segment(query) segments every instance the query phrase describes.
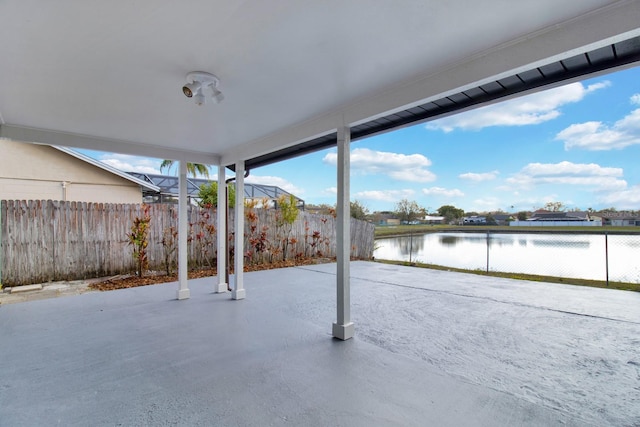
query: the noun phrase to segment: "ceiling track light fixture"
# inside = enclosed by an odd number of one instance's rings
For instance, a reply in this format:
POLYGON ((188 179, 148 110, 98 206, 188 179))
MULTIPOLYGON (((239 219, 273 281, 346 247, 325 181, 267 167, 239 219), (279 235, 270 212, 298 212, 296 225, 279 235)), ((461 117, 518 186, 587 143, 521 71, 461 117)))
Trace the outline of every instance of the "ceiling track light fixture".
POLYGON ((207 97, 211 97, 212 101, 217 104, 225 98, 218 88, 220 82, 219 78, 209 72, 195 71, 187 74, 186 79, 188 83, 184 85, 182 89, 185 96, 189 98, 193 98, 196 104, 200 106, 206 103, 207 97))

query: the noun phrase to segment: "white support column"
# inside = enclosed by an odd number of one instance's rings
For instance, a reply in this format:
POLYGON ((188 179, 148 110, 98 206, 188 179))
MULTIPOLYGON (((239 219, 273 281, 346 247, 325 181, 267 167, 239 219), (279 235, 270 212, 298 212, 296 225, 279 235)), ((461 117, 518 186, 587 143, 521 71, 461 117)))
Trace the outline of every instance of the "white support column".
POLYGON ((244 248, 244 176, 245 172, 244 165, 244 161, 238 161, 235 165, 235 172, 236 176, 235 185, 236 190, 234 227, 235 229, 234 267, 234 272, 235 280, 231 298, 237 300, 245 298, 246 294, 243 284, 244 248))
POLYGON ((181 160, 179 163, 179 213, 178 218, 179 222, 178 229, 178 270, 179 288, 177 292, 177 299, 180 300, 190 298, 190 291, 188 287, 188 272, 187 239, 188 229, 187 206, 187 166, 186 161, 181 160))
POLYGON ((226 259, 227 241, 228 237, 226 233, 226 220, 227 202, 225 176, 226 169, 224 165, 218 165, 217 213, 217 270, 218 282, 216 286, 216 293, 220 293, 227 292, 228 286, 226 282, 226 259))
POLYGON ((333 324, 333 337, 343 340, 351 339, 354 335, 354 326, 350 318, 350 254, 351 250, 350 227, 350 128, 346 126, 338 127, 337 138, 337 146, 338 150, 337 157, 337 221, 336 225, 337 245, 336 251, 337 261, 337 322, 333 324))

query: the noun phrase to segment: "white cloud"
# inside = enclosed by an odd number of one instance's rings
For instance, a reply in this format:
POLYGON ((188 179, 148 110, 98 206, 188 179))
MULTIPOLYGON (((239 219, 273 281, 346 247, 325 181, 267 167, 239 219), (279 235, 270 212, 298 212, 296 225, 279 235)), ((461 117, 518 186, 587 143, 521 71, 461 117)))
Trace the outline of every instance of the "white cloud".
POLYGON ((495 179, 499 173, 496 169, 494 171, 483 173, 472 173, 472 172, 461 174, 460 173, 459 178, 479 182, 491 180, 495 179))
POLYGON ((399 170, 393 171, 389 171, 388 175, 392 178, 400 181, 419 182, 421 183, 434 181, 436 178, 435 174, 425 169, 419 168, 412 168, 414 169, 399 170))
POLYGON ((456 197, 463 197, 464 193, 457 189, 447 189, 440 187, 433 187, 427 188, 422 189, 422 193, 428 196, 435 196, 456 197))
POLYGON ((160 174, 159 167, 160 161, 156 159, 147 158, 113 153, 109 153, 102 156, 97 160, 110 166, 125 172, 136 172, 154 174, 160 174))
POLYGON ((633 104, 640 105, 640 93, 639 93, 632 95, 630 98, 630 102, 633 104))
POLYGON ((337 194, 337 187, 329 187, 323 190, 324 194, 325 193, 334 195, 337 194))
POLYGON ((585 87, 582 83, 574 83, 495 104, 432 121, 426 125, 426 129, 450 132, 456 129, 469 130, 480 130, 487 127, 496 126, 520 126, 537 124, 558 118, 561 114, 559 108, 566 104, 579 102, 588 94, 597 90, 611 86, 608 80, 585 87))
POLYGON ((554 164, 531 163, 523 168, 524 171, 531 175, 536 176, 573 175, 584 175, 607 176, 622 176, 624 171, 620 168, 603 167, 594 163, 586 164, 578 164, 566 161, 565 161, 554 164))
POLYGON ((376 190, 364 191, 358 192, 354 195, 356 199, 397 202, 405 198, 409 198, 415 193, 414 190, 408 189, 401 190, 376 190))
POLYGON ((255 184, 270 185, 279 187, 288 192, 297 196, 298 196, 304 193, 303 189, 297 187, 293 184, 287 180, 281 177, 273 176, 269 176, 249 175, 245 180, 245 182, 255 184))
POLYGON ((483 198, 475 199, 472 203, 472 211, 487 212, 500 210, 505 208, 502 205, 501 200, 495 197, 487 197, 483 198))
POLYGON ((593 121, 571 125, 560 132, 556 135, 555 139, 564 142, 564 146, 566 150, 573 148, 580 148, 593 151, 603 150, 620 149, 631 145, 640 144, 640 108, 633 111, 622 119, 610 126, 598 121, 593 121))
MULTIPOLYGON (((431 165, 431 161, 422 154, 415 154, 407 155, 398 153, 375 151, 365 148, 358 148, 351 151, 351 170, 365 174, 380 175, 386 175, 396 180, 414 182, 427 182, 434 181, 437 176, 427 169, 431 165)), ((333 165, 337 165, 337 153, 332 152, 323 157, 323 162, 333 165)))
POLYGON ((578 185, 591 187, 594 191, 611 191, 624 189, 627 185, 626 181, 618 178, 623 177, 623 171, 621 168, 605 167, 592 163, 588 164, 578 164, 565 161, 559 163, 553 164, 532 163, 527 165, 518 173, 506 180, 508 184, 523 188, 530 188, 536 185, 548 184, 578 185))
POLYGON ((640 185, 635 185, 633 187, 619 191, 608 193, 600 197, 599 201, 608 206, 614 206, 618 209, 637 209, 638 205, 640 205, 640 185))

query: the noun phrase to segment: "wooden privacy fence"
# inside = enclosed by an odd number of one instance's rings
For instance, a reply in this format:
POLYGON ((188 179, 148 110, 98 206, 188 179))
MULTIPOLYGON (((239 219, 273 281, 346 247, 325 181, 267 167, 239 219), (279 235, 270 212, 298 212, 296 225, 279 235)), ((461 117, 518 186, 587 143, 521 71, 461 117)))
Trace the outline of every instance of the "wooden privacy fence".
MULTIPOLYGON (((141 204, 111 204, 55 201, 4 201, 0 202, 0 280, 5 287, 62 280, 76 280, 135 272, 135 264, 128 238, 134 219, 142 215, 141 204)), ((286 258, 318 256, 334 258, 336 244, 335 217, 309 214, 301 211, 293 225, 283 224, 276 210, 256 208, 245 211, 245 263, 273 262, 286 258)), ((150 218, 147 252, 150 270, 166 271, 166 260, 175 270, 177 255, 178 206, 174 204, 150 204, 149 209, 150 218)), ((190 268, 215 267, 217 254, 216 247, 217 224, 215 210, 190 207, 188 214, 189 228, 188 259, 190 268)), ((371 223, 351 219, 352 257, 371 259, 374 243, 374 228, 371 223)), ((233 257, 233 212, 229 216, 229 237, 233 257)))

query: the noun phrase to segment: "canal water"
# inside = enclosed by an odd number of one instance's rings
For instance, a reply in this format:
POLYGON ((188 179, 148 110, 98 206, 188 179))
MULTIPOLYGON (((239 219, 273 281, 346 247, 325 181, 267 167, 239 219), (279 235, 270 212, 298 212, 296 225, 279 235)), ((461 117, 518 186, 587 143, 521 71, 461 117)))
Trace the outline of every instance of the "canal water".
POLYGON ((458 268, 475 270, 518 273, 599 280, 608 280, 632 283, 640 283, 640 235, 543 234, 531 233, 436 233, 409 235, 376 240, 375 258, 393 260, 427 263, 458 268))

